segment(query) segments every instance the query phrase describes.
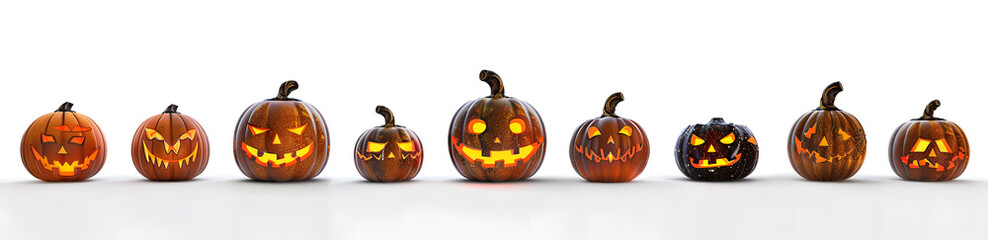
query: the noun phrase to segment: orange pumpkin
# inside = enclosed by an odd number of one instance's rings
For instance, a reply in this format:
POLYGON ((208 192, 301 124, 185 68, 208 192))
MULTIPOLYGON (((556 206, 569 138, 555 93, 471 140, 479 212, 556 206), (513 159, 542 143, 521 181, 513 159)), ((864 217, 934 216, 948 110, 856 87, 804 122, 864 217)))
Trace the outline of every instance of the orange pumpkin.
POLYGON ((148 179, 157 181, 180 180, 188 180, 196 177, 204 170, 208 162, 210 148, 208 138, 201 125, 193 118, 177 112, 177 106, 172 104, 161 114, 153 116, 144 121, 136 131, 132 143, 132 160, 138 172, 148 179))
POLYGON ((101 130, 94 121, 85 115, 72 111, 73 103, 65 102, 55 112, 46 114, 35 120, 29 127, 22 138, 21 147, 21 158, 26 169, 35 177, 44 181, 77 181, 89 179, 100 171, 106 158, 106 147, 105 139, 101 130))
POLYGON ((793 126, 789 135, 789 156, 792 166, 797 173, 805 179, 817 181, 839 181, 847 179, 854 175, 860 168, 864 160, 866 149, 866 139, 864 129, 855 116, 838 108, 834 104, 837 94, 843 90, 841 83, 836 81, 826 88, 821 99, 820 107, 805 114, 799 118, 793 126))
POLYGON ((384 106, 377 106, 376 112, 385 117, 385 125, 375 127, 366 131, 359 137, 355 146, 354 158, 355 164, 360 175, 369 181, 382 182, 408 181, 415 177, 421 168, 423 157, 423 148, 418 136, 410 129, 396 124, 392 112, 384 106))

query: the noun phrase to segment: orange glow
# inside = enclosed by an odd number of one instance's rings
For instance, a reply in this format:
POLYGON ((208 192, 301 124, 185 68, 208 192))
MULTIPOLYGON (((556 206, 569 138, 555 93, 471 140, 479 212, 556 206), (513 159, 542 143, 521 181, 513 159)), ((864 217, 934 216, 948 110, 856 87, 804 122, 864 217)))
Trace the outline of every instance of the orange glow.
POLYGON ((479 160, 481 166, 487 168, 494 168, 497 162, 503 162, 503 167, 511 167, 516 166, 518 162, 526 162, 536 153, 545 138, 540 137, 537 141, 529 145, 518 148, 518 153, 514 155, 513 150, 489 151, 489 156, 483 156, 483 150, 471 147, 459 142, 455 137, 450 137, 455 148, 461 157, 464 157, 468 162, 476 164, 479 160))
POLYGON ((63 163, 59 161, 54 161, 50 162, 45 156, 43 156, 32 146, 33 155, 37 160, 41 162, 43 168, 53 172, 57 172, 61 176, 75 176, 75 169, 84 170, 88 169, 92 161, 95 160, 101 148, 98 148, 91 154, 87 157, 86 156, 81 164, 79 161, 74 161, 70 163, 63 163))
POLYGON ((617 161, 621 162, 625 162, 629 160, 635 156, 639 152, 644 148, 643 144, 638 144, 637 146, 633 146, 629 149, 623 152, 618 148, 616 152, 618 155, 614 155, 615 152, 608 152, 605 156, 604 150, 600 147, 597 152, 579 145, 574 145, 576 151, 584 156, 588 159, 593 161, 597 163, 601 163, 603 161, 610 163, 617 161))
POLYGON ((71 143, 78 144, 80 145, 84 142, 85 138, 86 137, 80 136, 74 136, 76 137, 72 137, 69 141, 71 143))
POLYGON ((829 144, 826 138, 827 137, 823 137, 820 143, 820 146, 825 147, 829 146, 829 144))
POLYGON ((838 133, 842 138, 842 140, 846 140, 850 138, 851 136, 845 132, 841 129, 840 128, 838 133))
POLYGON ((593 137, 601 135, 601 133, 597 127, 593 126, 591 126, 588 130, 588 135, 587 133, 588 138, 593 138, 593 137))
POLYGON ((931 142, 930 140, 919 138, 914 146, 911 151, 912 152, 925 152, 931 142))
POLYGON ((524 120, 520 118, 515 118, 517 119, 512 119, 509 123, 509 128, 513 133, 518 134, 524 132, 526 129, 525 122, 524 120))
POLYGON ((752 136, 748 138, 747 141, 752 144, 757 145, 757 142, 753 136, 752 136))
POLYGON ((49 135, 41 134, 42 143, 54 143, 55 141, 53 136, 49 135))
POLYGON ((723 138, 719 140, 722 144, 732 144, 735 140, 735 136, 733 132, 723 138))
POLYGON ((620 129, 619 134, 622 134, 630 137, 632 134, 632 128, 629 126, 624 126, 624 127, 620 129))
POLYGON ((947 153, 952 153, 952 152, 948 145, 946 144, 945 139, 939 139, 934 142, 937 144, 939 151, 947 153))
POLYGON ((690 144, 694 146, 697 146, 702 144, 705 143, 705 140, 695 135, 691 135, 690 144))
POLYGON ((815 134, 816 125, 815 123, 812 127, 808 128, 805 134, 806 139, 807 138, 811 138, 812 135, 815 134))
POLYGON ((268 128, 260 128, 250 125, 248 125, 249 129, 253 135, 255 135, 263 133, 269 130, 268 128))
POLYGON ((690 158, 690 162, 692 167, 697 168, 712 168, 717 167, 730 166, 734 164, 741 158, 742 154, 739 153, 735 155, 733 161, 726 158, 721 158, 715 159, 711 164, 711 161, 706 159, 702 159, 698 161, 691 157, 690 158))
POLYGON ((467 129, 469 133, 476 134, 474 135, 483 133, 486 129, 486 124, 483 120, 479 119, 474 119, 470 121, 469 121, 467 129))
POLYGON ((288 129, 289 131, 298 135, 302 135, 302 133, 305 129, 307 126, 307 124, 300 127, 288 129))

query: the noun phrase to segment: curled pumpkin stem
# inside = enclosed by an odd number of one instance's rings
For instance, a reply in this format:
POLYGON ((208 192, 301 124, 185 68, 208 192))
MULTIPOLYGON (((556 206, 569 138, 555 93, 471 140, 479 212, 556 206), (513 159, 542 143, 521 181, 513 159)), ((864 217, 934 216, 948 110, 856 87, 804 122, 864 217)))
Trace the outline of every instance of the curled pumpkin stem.
POLYGON ((941 104, 939 100, 933 100, 928 104, 924 110, 922 117, 918 119, 921 120, 941 120, 943 119, 939 118, 934 117, 934 112, 941 104))
POLYGON ((297 82, 293 80, 290 80, 285 82, 280 86, 278 94, 276 98, 274 99, 281 100, 289 100, 290 98, 288 97, 291 92, 298 89, 299 86, 297 82))
POLYGON ((395 127, 395 120, 392 112, 386 107, 380 105, 376 107, 376 112, 384 117, 385 121, 385 123, 384 127, 395 127))
POLYGON ((479 75, 480 80, 487 83, 491 89, 491 95, 488 97, 495 98, 504 97, 504 93, 503 84, 501 79, 499 75, 492 71, 488 70, 482 70, 479 75))
POLYGON ((172 105, 169 105, 163 113, 163 114, 174 113, 179 113, 177 110, 178 106, 174 104, 170 104, 172 105))
POLYGON ((618 117, 615 113, 616 108, 617 104, 623 101, 624 99, 623 95, 620 91, 609 96, 605 102, 603 109, 603 115, 600 117, 618 117))
POLYGON ((74 104, 70 102, 66 102, 61 105, 60 106, 55 112, 74 112, 70 109, 72 108, 74 104))
POLYGON ((843 91, 842 85, 839 81, 831 84, 827 87, 823 93, 818 110, 839 110, 834 104, 837 94, 843 91))

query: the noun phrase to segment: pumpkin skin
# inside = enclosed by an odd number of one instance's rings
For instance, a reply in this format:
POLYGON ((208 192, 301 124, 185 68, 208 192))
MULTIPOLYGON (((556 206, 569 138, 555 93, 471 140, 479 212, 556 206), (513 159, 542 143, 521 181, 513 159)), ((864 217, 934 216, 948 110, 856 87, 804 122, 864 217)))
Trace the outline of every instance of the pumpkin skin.
POLYGON ((132 143, 132 159, 137 171, 147 179, 155 181, 164 181, 187 180, 192 179, 201 174, 207 165, 210 151, 208 136, 200 124, 191 117, 177 112, 177 106, 172 104, 161 114, 150 117, 139 126, 135 133, 132 143))
POLYGON ((933 117, 933 113, 940 105, 940 100, 935 100, 928 104, 922 117, 904 123, 896 129, 890 141, 889 152, 890 163, 895 173, 903 179, 914 181, 947 181, 955 179, 961 175, 968 164, 970 148, 965 133, 956 123, 940 118, 933 117))
POLYGON ((542 119, 534 107, 524 101, 505 96, 501 79, 496 73, 484 69, 480 74, 480 79, 491 86, 491 95, 465 103, 456 113, 452 120, 449 132, 449 151, 453 164, 461 175, 470 180, 479 181, 513 181, 526 179, 535 174, 543 161, 545 145, 545 131, 542 119))
POLYGON ((790 161, 795 171, 805 179, 816 181, 841 181, 850 178, 861 168, 866 152, 866 139, 864 130, 856 117, 849 113, 841 110, 834 106, 836 95, 844 89, 839 81, 828 86, 823 95, 820 107, 801 116, 793 126, 789 135, 788 150, 790 161))
POLYGON ((385 182, 408 181, 414 178, 421 169, 423 157, 423 148, 418 136, 410 129, 395 124, 392 112, 384 106, 377 106, 376 112, 385 117, 385 125, 372 128, 364 132, 358 139, 355 146, 354 157, 356 167, 361 176, 369 181, 378 182, 385 182))
POLYGON ((647 136, 644 131, 635 121, 615 115, 616 104, 624 100, 622 92, 612 94, 605 102, 604 114, 597 118, 587 120, 576 129, 571 140, 569 150, 570 160, 577 173, 587 181, 596 182, 627 182, 632 180, 642 173, 648 161, 650 147, 647 136))
POLYGON ((234 137, 234 157, 241 171, 249 178, 262 181, 295 181, 312 179, 324 169, 328 157, 330 145, 329 134, 323 116, 314 106, 297 99, 288 98, 289 94, 299 87, 296 81, 287 81, 280 86, 278 97, 256 103, 246 109, 238 122, 234 137))
POLYGON ((59 181, 79 181, 89 179, 100 171, 106 158, 106 145, 104 136, 98 125, 86 115, 72 111, 73 103, 65 102, 55 112, 46 114, 35 120, 27 129, 22 139, 21 146, 21 156, 24 166, 32 175, 40 180, 52 182, 59 181))
POLYGON ((676 163, 683 174, 692 179, 703 181, 734 181, 742 179, 751 174, 756 167, 759 154, 757 142, 752 132, 746 126, 727 123, 721 118, 713 118, 706 124, 697 124, 686 127, 676 144, 675 155, 676 163))

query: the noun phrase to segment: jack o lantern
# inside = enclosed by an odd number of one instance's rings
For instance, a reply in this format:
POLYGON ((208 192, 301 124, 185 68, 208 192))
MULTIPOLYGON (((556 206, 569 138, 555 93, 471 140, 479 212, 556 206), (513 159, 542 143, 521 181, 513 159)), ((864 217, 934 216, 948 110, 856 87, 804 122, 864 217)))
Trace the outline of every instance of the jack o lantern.
POLYGON ((72 111, 73 103, 65 102, 55 112, 46 114, 35 120, 29 127, 22 138, 21 147, 21 158, 26 169, 35 177, 44 181, 77 181, 89 179, 100 171, 104 163, 106 156, 105 138, 101 130, 94 121, 85 115, 72 111))
POLYGON ((789 135, 788 153, 792 166, 799 175, 806 179, 816 181, 839 181, 847 179, 854 175, 861 167, 866 153, 866 139, 864 129, 855 116, 839 109, 833 104, 837 94, 843 90, 841 82, 834 82, 826 88, 821 99, 820 107, 805 114, 796 121, 789 135))
POLYGON ((713 118, 706 124, 696 124, 687 127, 677 141, 675 155, 677 164, 682 173, 691 179, 705 181, 733 181, 742 179, 752 173, 756 166, 759 154, 757 142, 753 134, 746 126, 727 123, 721 118, 713 118))
POLYGON ((598 182, 627 182, 636 178, 644 169, 647 163, 649 155, 649 143, 646 135, 642 128, 633 120, 620 117, 615 114, 616 105, 624 99, 622 92, 611 94, 605 102, 602 116, 585 121, 574 133, 569 149, 571 163, 576 171, 587 181, 598 182))
POLYGON ((196 177, 204 170, 208 162, 209 154, 209 142, 206 133, 198 122, 194 119, 177 111, 178 106, 172 104, 161 114, 150 117, 140 125, 135 134, 132 143, 132 160, 139 173, 150 180, 158 181, 181 180, 188 180, 196 177))
POLYGON ((396 125, 392 112, 384 106, 377 106, 376 111, 385 118, 385 124, 365 131, 358 139, 355 148, 354 156, 356 167, 361 176, 369 181, 380 182, 408 181, 415 177, 421 168, 423 157, 423 149, 418 137, 412 130, 402 126, 396 125))
POLYGON ((933 117, 933 113, 941 104, 939 100, 934 100, 927 105, 922 117, 904 123, 897 128, 890 141, 889 152, 890 163, 895 173, 903 179, 915 181, 947 181, 952 180, 960 176, 967 167, 970 149, 968 145, 968 141, 964 132, 956 123, 940 118, 933 117))
POLYGON ((449 151, 454 165, 461 175, 468 179, 476 181, 510 181, 527 179, 536 173, 543 161, 545 145, 545 131, 540 115, 530 104, 521 100, 505 96, 501 79, 495 72, 482 70, 479 77, 491 87, 491 95, 465 103, 457 112, 452 120, 449 132, 449 151))
POLYGON ((329 134, 323 117, 315 107, 302 101, 287 96, 299 87, 296 81, 287 81, 281 85, 277 97, 256 103, 245 110, 238 123, 234 137, 234 157, 241 171, 251 179, 263 181, 294 181, 311 179, 321 173, 327 161, 330 147, 329 134))

